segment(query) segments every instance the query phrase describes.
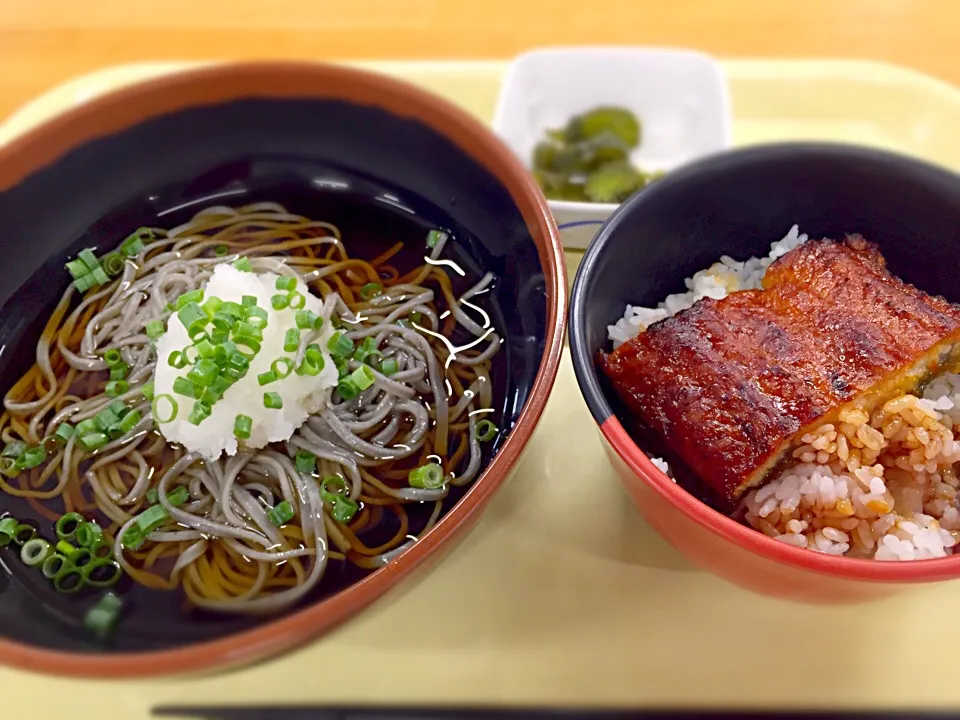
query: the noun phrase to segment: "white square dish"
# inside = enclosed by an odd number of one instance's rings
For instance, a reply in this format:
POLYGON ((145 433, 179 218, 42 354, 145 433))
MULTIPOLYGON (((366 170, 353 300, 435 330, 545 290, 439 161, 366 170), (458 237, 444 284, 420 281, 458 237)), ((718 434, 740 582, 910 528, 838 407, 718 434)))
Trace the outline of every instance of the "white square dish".
MULTIPOLYGON (((501 87, 492 128, 530 168, 534 147, 548 129, 562 128, 570 118, 600 105, 628 107, 639 118, 642 130, 640 144, 631 154, 631 161, 644 171, 669 171, 692 159, 730 147, 732 118, 726 81, 719 63, 705 54, 688 50, 633 47, 563 47, 535 50, 520 56, 511 63, 501 87)), ((565 247, 585 248, 617 204, 549 200, 549 205, 561 230, 565 247)))

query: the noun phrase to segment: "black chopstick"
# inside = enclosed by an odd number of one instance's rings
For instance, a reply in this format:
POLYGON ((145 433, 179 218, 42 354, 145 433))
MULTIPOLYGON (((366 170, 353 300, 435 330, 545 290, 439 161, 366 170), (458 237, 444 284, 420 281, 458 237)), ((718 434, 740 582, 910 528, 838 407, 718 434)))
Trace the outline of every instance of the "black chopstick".
POLYGON ((949 718, 960 718, 960 709, 927 711, 908 710, 898 711, 762 710, 658 709, 614 710, 585 708, 568 710, 532 709, 466 709, 363 707, 316 706, 252 706, 244 707, 208 706, 165 706, 154 709, 155 716, 200 720, 697 720, 731 720, 735 718, 747 720, 824 720, 828 718, 840 718, 844 720, 943 720, 949 718))

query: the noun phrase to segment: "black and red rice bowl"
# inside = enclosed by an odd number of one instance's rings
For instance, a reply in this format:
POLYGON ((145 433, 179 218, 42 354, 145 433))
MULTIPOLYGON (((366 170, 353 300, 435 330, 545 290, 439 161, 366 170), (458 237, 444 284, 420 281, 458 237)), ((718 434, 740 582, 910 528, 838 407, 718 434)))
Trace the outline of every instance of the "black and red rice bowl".
MULTIPOLYGON (((724 578, 763 593, 817 602, 851 601, 887 593, 906 584, 960 578, 960 560, 953 552, 958 530, 952 425, 952 390, 930 383, 918 391, 916 425, 927 422, 947 445, 921 480, 903 479, 888 469, 885 485, 837 467, 838 436, 856 425, 822 427, 825 436, 786 463, 783 476, 748 494, 748 500, 732 507, 685 467, 661 436, 648 430, 625 406, 616 390, 598 368, 598 352, 611 352, 614 337, 621 341, 706 295, 718 297, 756 284, 769 262, 772 244, 776 258, 808 237, 841 240, 854 233, 878 245, 891 273, 928 294, 960 302, 960 277, 953 270, 960 256, 960 178, 949 170, 906 156, 867 148, 831 143, 781 143, 734 150, 691 163, 624 203, 600 230, 580 264, 572 291, 569 330, 573 362, 580 389, 606 441, 606 450, 645 519, 685 555, 724 578), (807 492, 824 478, 829 477, 828 513, 821 496, 807 492), (942 416, 945 429, 933 422, 942 416)), ((882 435, 889 414, 883 412, 874 424, 882 435)), ((914 406, 917 396, 901 402, 914 406)))

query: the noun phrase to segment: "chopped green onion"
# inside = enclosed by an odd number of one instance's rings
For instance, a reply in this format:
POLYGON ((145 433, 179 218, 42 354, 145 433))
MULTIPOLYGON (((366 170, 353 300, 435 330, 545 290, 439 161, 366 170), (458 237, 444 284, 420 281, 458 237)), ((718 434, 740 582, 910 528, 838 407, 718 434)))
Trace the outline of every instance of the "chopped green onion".
POLYGON ((271 297, 271 303, 272 307, 276 310, 282 310, 287 308, 289 303, 287 295, 276 294, 271 297))
POLYGON ((128 257, 134 257, 144 250, 144 239, 152 239, 153 235, 152 231, 148 228, 142 227, 126 238, 120 245, 120 251, 128 257))
POLYGON ((408 483, 411 487, 425 489, 436 489, 441 487, 444 483, 444 475, 441 465, 434 463, 428 463, 411 471, 408 475, 408 483))
POLYGON ((100 267, 99 261, 96 256, 92 248, 87 248, 78 253, 78 258, 84 262, 90 272, 94 271, 100 267))
POLYGON ((291 520, 294 516, 294 510, 288 501, 284 500, 272 508, 267 513, 268 518, 275 526, 282 526, 291 520))
POLYGON ((310 310, 298 310, 295 315, 296 323, 297 327, 302 330, 319 329, 322 324, 322 318, 312 311, 310 310))
POLYGON ((53 578, 53 585, 56 590, 64 594, 71 594, 80 590, 84 585, 84 580, 80 570, 72 563, 68 561, 61 568, 53 578))
POLYGON ((278 277, 275 282, 275 286, 277 290, 290 291, 295 289, 297 284, 296 278, 292 277, 278 277))
POLYGON ((152 401, 154 396, 154 385, 153 381, 150 381, 141 386, 140 391, 146 400, 152 401))
POLYGON ((150 505, 155 504, 159 501, 158 492, 157 488, 152 488, 147 491, 146 497, 147 501, 150 505))
POLYGON ((187 360, 183 353, 175 350, 171 352, 168 358, 168 364, 176 369, 183 369, 187 364, 187 360))
POLYGON ((215 361, 208 359, 200 359, 195 363, 186 376, 188 380, 204 388, 210 386, 219 373, 220 369, 215 361))
POLYGON ((314 376, 318 375, 323 368, 325 363, 323 358, 319 351, 311 352, 311 347, 316 347, 315 345, 311 345, 306 352, 300 366, 296 370, 296 374, 301 375, 314 376))
MULTIPOLYGON (((204 299, 204 289, 197 289, 195 290, 186 292, 178 296, 174 307, 178 310, 184 308, 187 304, 196 303, 199 308, 199 304, 204 299)), ((185 321, 185 326, 188 325, 185 321)))
POLYGON ((338 496, 334 501, 331 514, 334 520, 343 524, 349 523, 359 509, 359 505, 354 501, 348 497, 342 496, 338 496))
POLYGON ((94 451, 106 445, 109 439, 107 435, 104 433, 97 432, 84 435, 79 438, 78 443, 81 447, 83 449, 89 452, 94 451))
POLYGON ((105 393, 108 397, 116 397, 125 393, 129 390, 129 383, 125 380, 112 380, 107 382, 104 389, 105 393))
POLYGON ((121 600, 112 593, 107 592, 99 602, 84 615, 84 626, 101 640, 107 639, 113 631, 118 621, 122 604, 121 600))
POLYGON ((59 540, 68 541, 75 540, 78 529, 88 521, 79 513, 71 512, 63 515, 56 521, 55 530, 57 536, 59 540))
POLYGON ((257 305, 257 300, 256 296, 246 295, 241 296, 241 307, 251 307, 257 305))
POLYGON ((232 263, 233 267, 234 267, 238 270, 245 272, 253 272, 253 269, 249 259, 246 257, 241 257, 232 263))
POLYGON ((125 415, 120 422, 119 425, 120 434, 123 435, 131 431, 139 424, 142 419, 142 414, 138 411, 134 410, 125 415))
POLYGON ((125 261, 122 255, 117 252, 110 252, 101 259, 101 265, 105 272, 111 277, 119 275, 124 270, 125 261))
POLYGON ((238 414, 235 419, 234 430, 234 434, 237 438, 244 439, 249 439, 251 435, 253 421, 251 417, 243 414, 238 414))
POLYGON ((263 397, 264 407, 271 409, 281 409, 283 405, 282 397, 276 392, 267 392, 263 397))
POLYGON ((238 352, 249 359, 251 359, 261 350, 261 344, 259 340, 248 336, 235 336, 234 340, 238 348, 238 352))
POLYGON ((276 358, 271 365, 271 371, 275 378, 279 380, 288 377, 293 370, 293 362, 288 358, 284 357, 276 358))
POLYGON ((89 269, 83 261, 79 259, 75 259, 66 263, 65 267, 70 273, 74 280, 79 280, 88 275, 89 269))
POLYGON ((365 362, 369 364, 369 358, 375 356, 382 354, 378 348, 376 339, 372 337, 366 337, 356 349, 353 354, 353 358, 359 362, 363 363, 365 362))
POLYGON ((283 349, 287 352, 296 352, 299 347, 300 339, 300 331, 294 327, 286 331, 283 349))
POLYGON ((79 293, 85 293, 95 285, 92 277, 89 273, 73 281, 74 285, 79 293))
POLYGON ((483 419, 478 422, 475 427, 474 432, 475 437, 481 442, 488 442, 494 439, 498 432, 497 426, 489 420, 483 419))
POLYGON ((53 438, 65 443, 72 437, 76 429, 68 423, 64 422, 58 426, 53 438))
POLYGON ((12 441, 6 444, 2 452, 0 452, 0 456, 5 457, 11 457, 15 458, 19 456, 29 447, 27 443, 20 441, 12 441))
POLYGON ((219 298, 215 296, 207 297, 202 306, 202 308, 207 316, 211 318, 219 311, 223 301, 219 298))
POLYGON ((169 394, 163 393, 155 396, 152 402, 152 411, 154 419, 157 423, 167 423, 172 421, 176 418, 178 411, 178 405, 175 399, 169 394), (166 403, 166 412, 161 412, 161 404, 166 403))
POLYGON ((433 249, 442 240, 446 239, 447 234, 439 230, 433 229, 428 232, 426 240, 426 244, 428 248, 433 249))
POLYGON ((16 467, 21 470, 28 470, 39 466, 46 460, 46 450, 41 446, 27 448, 16 460, 16 467))
POLYGON ((210 359, 215 357, 215 347, 209 340, 205 339, 198 342, 195 346, 197 354, 200 358, 210 359))
POLYGON ((252 338, 258 341, 262 341, 263 337, 262 329, 244 321, 240 321, 235 324, 233 328, 234 335, 238 337, 247 337, 252 338))
POLYGON ((289 307, 296 310, 304 308, 306 302, 305 297, 301 292, 293 291, 288 294, 287 300, 289 307))
POLYGON ((354 347, 353 341, 341 332, 334 332, 328 342, 327 348, 333 356, 344 358, 352 354, 354 347))
POLYGON ((117 583, 122 575, 122 567, 111 558, 107 558, 92 562, 85 566, 81 571, 84 579, 89 586, 97 588, 111 587, 117 583))
POLYGON ((237 321, 242 320, 246 313, 246 308, 239 303, 232 301, 225 301, 221 306, 221 312, 229 315, 237 321))
POLYGON ((90 273, 93 279, 97 284, 102 285, 109 283, 110 279, 102 267, 98 267, 90 273))
POLYGON ((368 365, 362 365, 349 375, 351 381, 355 384, 359 391, 363 391, 372 386, 376 382, 376 377, 368 365))
POLYGON ((175 507, 178 507, 184 504, 189 498, 189 491, 187 487, 183 485, 180 485, 167 495, 166 498, 169 504, 175 507))
POLYGON ((277 377, 275 373, 271 370, 258 374, 257 379, 258 383, 261 387, 276 381, 277 377))
POLYGON ((262 330, 268 323, 268 312, 263 308, 257 306, 248 308, 245 318, 247 323, 258 330, 262 330))
POLYGON ((21 549, 20 554, 22 562, 29 567, 35 567, 41 565, 53 552, 52 546, 46 540, 39 538, 34 538, 24 543, 21 549))
POLYGON ((175 378, 172 389, 176 393, 191 398, 197 398, 199 393, 196 385, 185 377, 178 377, 175 378))
POLYGON ((225 365, 238 351, 237 346, 233 341, 227 340, 214 346, 213 360, 219 365, 225 365))
POLYGON ((129 410, 123 400, 119 399, 114 399, 108 407, 111 413, 115 415, 118 419, 123 417, 129 410))
POLYGON ((215 256, 219 257, 223 257, 229 253, 229 249, 227 245, 223 244, 218 244, 220 245, 215 246, 214 251, 215 256))
POLYGON ((316 456, 307 451, 299 450, 295 456, 295 466, 298 472, 308 474, 313 474, 316 469, 316 456))
POLYGON ((192 339, 198 331, 203 330, 210 320, 206 313, 196 301, 190 301, 177 310, 177 315, 192 339))
POLYGON ((338 371, 338 379, 342 379, 349 375, 349 367, 346 359, 340 358, 335 358, 334 361, 336 367, 338 371))
POLYGON ((119 349, 112 348, 105 351, 103 358, 104 361, 108 367, 112 367, 122 362, 123 362, 122 355, 119 349))
POLYGON ((103 539, 103 531, 96 522, 91 521, 82 523, 76 530, 75 533, 76 540, 80 546, 87 548, 91 548, 95 545, 99 544, 103 539))
POLYGON ((108 407, 98 413, 94 418, 98 431, 104 431, 120 420, 120 415, 110 407, 108 407))
POLYGON ((99 432, 101 429, 95 418, 90 418, 77 423, 75 430, 75 435, 80 436, 91 433, 99 432))
POLYGON ((0 520, 0 547, 5 547, 12 541, 16 533, 19 523, 15 518, 10 517, 6 517, 0 520))
POLYGON ((146 324, 146 334, 150 339, 155 340, 164 334, 165 330, 163 321, 158 319, 150 321, 146 324))
POLYGON ((397 373, 399 369, 398 361, 394 357, 390 357, 383 360, 380 365, 380 373, 388 377, 397 373))
POLYGON ((25 523, 19 523, 16 529, 13 538, 13 543, 18 546, 21 546, 38 535, 36 528, 25 523))
POLYGON ((72 560, 73 555, 77 552, 77 548, 65 539, 62 539, 57 542, 56 548, 59 553, 72 560))
POLYGON ((52 579, 65 567, 70 565, 68 559, 61 554, 55 552, 47 557, 41 565, 41 573, 48 579, 52 579))
POLYGON ((362 299, 369 300, 382 294, 383 290, 382 285, 375 283, 369 283, 360 288, 360 295, 362 299))
POLYGON ((132 550, 139 550, 143 545, 146 539, 139 529, 136 525, 131 525, 121 537, 121 543, 124 548, 132 550))
POLYGON ((136 518, 136 526, 144 538, 159 528, 169 520, 169 513, 162 505, 156 504, 141 512, 136 518))
POLYGON ((196 401, 188 416, 188 422, 195 425, 199 425, 204 420, 210 416, 212 409, 210 405, 202 401, 196 401))
POLYGON ((109 372, 110 379, 116 381, 125 379, 129 371, 129 366, 124 362, 120 362, 110 367, 110 374, 109 372))
POLYGON ((350 400, 354 398, 359 394, 360 390, 350 378, 347 378, 340 381, 337 386, 337 390, 340 396, 344 400, 350 400))
POLYGON ((16 467, 16 461, 14 458, 4 457, 0 457, 0 474, 11 478, 19 476, 21 471, 16 467))
POLYGON ((320 482, 320 495, 322 500, 326 503, 333 504, 338 496, 344 494, 347 489, 346 483, 342 477, 338 476, 327 476, 320 482), (333 490, 328 486, 337 486, 333 490))
POLYGON ((236 371, 239 375, 239 377, 243 377, 249 369, 250 361, 242 354, 238 352, 231 357, 227 363, 227 369, 236 371))

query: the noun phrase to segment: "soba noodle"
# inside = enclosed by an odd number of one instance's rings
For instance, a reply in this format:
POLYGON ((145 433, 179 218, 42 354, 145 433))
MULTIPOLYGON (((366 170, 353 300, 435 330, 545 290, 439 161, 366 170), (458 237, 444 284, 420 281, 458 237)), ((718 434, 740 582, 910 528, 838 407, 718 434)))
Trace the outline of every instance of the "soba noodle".
MULTIPOLYGON (((172 230, 152 229, 152 238, 113 281, 80 297, 72 285, 61 298, 37 345, 35 366, 8 392, 0 425, 3 443, 46 444, 48 461, 34 469, 0 478, 4 492, 27 499, 40 515, 53 521, 63 512, 79 512, 104 524, 118 563, 138 583, 156 589, 181 588, 197 607, 236 613, 271 612, 293 604, 321 582, 329 559, 344 559, 368 570, 384 565, 411 544, 406 504, 432 503, 427 529, 436 522, 451 485, 469 484, 481 470, 482 456, 476 425, 492 407, 490 362, 502 343, 485 312, 470 301, 493 287, 489 274, 456 299, 443 255, 444 234, 421 266, 402 276, 390 263, 401 243, 369 261, 349 257, 337 227, 291 213, 271 202, 237 208, 211 206, 172 230), (373 368, 374 384, 348 401, 335 394, 285 442, 211 461, 166 442, 154 427, 153 407, 142 392, 157 363, 155 347, 146 330, 148 322, 167 319, 178 296, 205 286, 216 265, 235 261, 246 256, 255 272, 298 277, 323 301, 323 321, 337 323, 353 342, 373 337, 383 357, 395 360, 397 370, 388 376, 373 368), (59 444, 49 442, 60 424, 92 418, 117 399, 105 395, 105 351, 118 349, 129 368, 129 389, 118 398, 142 417, 132 430, 92 452, 85 452, 73 437, 59 444), (146 507, 151 489, 170 518, 135 551, 120 541, 146 507), (339 477, 343 494, 360 506, 349 522, 336 521, 322 495, 321 478, 339 477), (411 487, 406 480, 410 469, 432 461, 441 464, 445 480, 440 488, 411 487), (384 523, 390 514, 396 516, 397 533, 378 547, 366 546, 359 535, 384 523), (266 511, 283 500, 292 506, 295 518, 280 527, 271 522, 266 511), (293 459, 299 449, 317 457, 317 473, 299 473, 293 459), (368 282, 382 285, 382 293, 367 300, 358 291, 368 282), (190 495, 182 505, 171 504, 170 492, 185 485, 190 495), (458 327, 475 339, 459 349, 451 341, 458 327)), ((349 371, 361 364, 350 359, 349 371)))

